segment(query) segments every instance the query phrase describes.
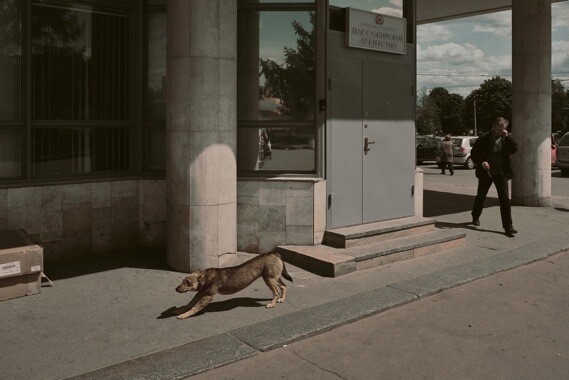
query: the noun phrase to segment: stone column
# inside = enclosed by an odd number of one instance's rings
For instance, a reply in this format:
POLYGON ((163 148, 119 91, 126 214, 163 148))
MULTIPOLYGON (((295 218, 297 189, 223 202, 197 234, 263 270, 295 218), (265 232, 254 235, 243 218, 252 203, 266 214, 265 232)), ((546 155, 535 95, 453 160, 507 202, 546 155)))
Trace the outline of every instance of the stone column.
POLYGON ((210 267, 219 267, 235 264, 237 244, 236 233, 236 104, 237 0, 169 0, 167 14, 167 138, 166 178, 167 182, 167 262, 174 269, 187 272, 210 267))
POLYGON ((519 152, 512 157, 515 174, 512 185, 512 203, 525 206, 550 206, 551 196, 551 147, 550 143, 551 123, 551 7, 550 0, 512 0, 512 39, 513 99, 512 120, 513 134, 519 145, 519 152))

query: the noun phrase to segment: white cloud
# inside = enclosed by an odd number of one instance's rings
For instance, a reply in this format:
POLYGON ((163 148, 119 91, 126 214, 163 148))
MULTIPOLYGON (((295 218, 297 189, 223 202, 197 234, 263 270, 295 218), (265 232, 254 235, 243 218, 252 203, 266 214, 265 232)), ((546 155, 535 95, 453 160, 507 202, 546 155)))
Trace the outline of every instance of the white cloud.
POLYGON ((552 3, 552 30, 557 31, 565 29, 569 30, 569 6, 564 3, 552 3))
POLYGON ((417 30, 417 34, 418 44, 426 42, 437 41, 437 40, 442 41, 449 40, 453 35, 449 27, 446 25, 432 23, 429 24, 418 26, 417 30))
MULTIPOLYGON (((569 69, 569 41, 553 41, 552 46, 552 66, 558 67, 560 66, 564 66, 569 69)), ((554 72, 557 70, 551 70, 554 72)))
POLYGON ((431 45, 424 49, 418 46, 417 51, 417 60, 422 62, 431 61, 439 62, 443 65, 445 63, 453 65, 457 65, 466 63, 471 64, 476 61, 484 58, 484 53, 477 46, 470 44, 461 45, 454 43, 449 43, 441 45, 431 45))
POLYGON ((381 13, 381 14, 390 15, 398 17, 400 17, 402 16, 402 12, 400 8, 382 7, 374 9, 373 8, 372 12, 381 13))
POLYGON ((498 36, 505 37, 511 37, 511 12, 507 11, 508 12, 502 12, 494 13, 478 17, 476 20, 474 27, 474 32, 487 33, 491 33, 498 36))

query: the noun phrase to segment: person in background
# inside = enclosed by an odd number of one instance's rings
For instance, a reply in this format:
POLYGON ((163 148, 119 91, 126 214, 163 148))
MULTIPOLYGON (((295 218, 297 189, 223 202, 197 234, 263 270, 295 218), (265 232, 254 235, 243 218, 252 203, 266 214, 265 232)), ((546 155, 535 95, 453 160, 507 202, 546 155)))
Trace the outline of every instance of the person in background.
POLYGON ((517 232, 513 226, 509 196, 508 182, 513 176, 510 155, 516 153, 518 149, 517 143, 507 131, 508 121, 502 117, 498 117, 493 122, 491 130, 477 139, 471 151, 471 156, 476 166, 476 176, 478 179, 478 185, 477 192, 472 211, 472 224, 476 226, 481 225, 479 220, 489 188, 494 183, 499 197, 500 211, 502 223, 506 236, 513 237, 517 232))
POLYGON ((453 158, 453 148, 454 146, 449 134, 445 136, 441 143, 439 148, 442 152, 441 158, 442 170, 441 174, 445 174, 445 170, 448 165, 451 177, 454 173, 453 158))

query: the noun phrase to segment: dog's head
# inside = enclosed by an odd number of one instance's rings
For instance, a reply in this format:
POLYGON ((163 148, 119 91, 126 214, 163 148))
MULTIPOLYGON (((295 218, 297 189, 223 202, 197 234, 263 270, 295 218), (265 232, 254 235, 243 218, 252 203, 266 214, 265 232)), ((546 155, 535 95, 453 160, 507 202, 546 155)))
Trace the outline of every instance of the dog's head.
POLYGON ((175 288, 178 293, 184 293, 190 291, 198 291, 200 287, 204 284, 204 275, 203 271, 198 271, 200 272, 195 272, 190 274, 186 277, 185 277, 180 285, 175 288))

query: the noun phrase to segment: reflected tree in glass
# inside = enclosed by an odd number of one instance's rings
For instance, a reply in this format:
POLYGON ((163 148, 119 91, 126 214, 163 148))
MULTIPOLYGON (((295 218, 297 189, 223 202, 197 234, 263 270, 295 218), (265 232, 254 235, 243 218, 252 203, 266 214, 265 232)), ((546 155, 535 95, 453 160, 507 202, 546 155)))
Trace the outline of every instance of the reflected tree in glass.
POLYGON ((277 109, 280 114, 288 116, 292 119, 314 119, 314 110, 316 62, 315 56, 316 48, 315 14, 310 12, 310 22, 312 26, 310 31, 306 30, 298 21, 292 21, 292 26, 297 36, 297 49, 284 46, 284 61, 282 65, 269 58, 260 59, 261 73, 265 78, 265 84, 260 86, 260 99, 273 98, 280 99, 280 103, 277 109))

